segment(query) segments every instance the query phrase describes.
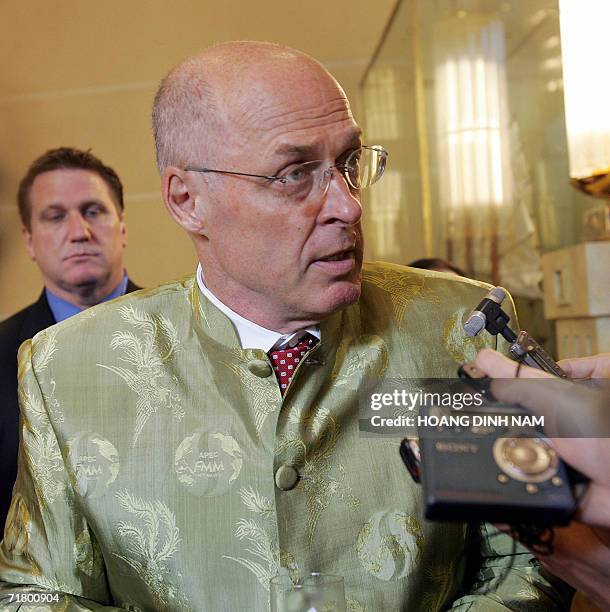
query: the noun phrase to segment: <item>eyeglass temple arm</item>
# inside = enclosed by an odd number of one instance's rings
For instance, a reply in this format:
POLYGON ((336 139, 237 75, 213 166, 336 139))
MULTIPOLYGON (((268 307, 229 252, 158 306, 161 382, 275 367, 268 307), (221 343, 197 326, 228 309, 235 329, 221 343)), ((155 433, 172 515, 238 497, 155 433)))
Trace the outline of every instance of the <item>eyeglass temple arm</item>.
POLYGON ((190 166, 183 169, 186 171, 190 171, 204 173, 218 173, 222 174, 243 176, 259 178, 263 178, 269 180, 281 180, 282 177, 253 174, 240 172, 219 170, 206 168, 201 168, 190 166))

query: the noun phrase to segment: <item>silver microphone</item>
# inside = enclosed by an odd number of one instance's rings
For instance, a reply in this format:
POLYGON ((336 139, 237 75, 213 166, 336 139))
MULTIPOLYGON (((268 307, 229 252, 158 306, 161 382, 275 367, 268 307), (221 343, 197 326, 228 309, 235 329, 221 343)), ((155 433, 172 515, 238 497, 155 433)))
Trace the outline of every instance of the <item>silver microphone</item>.
POLYGON ((471 337, 477 336, 487 325, 487 312, 491 303, 498 306, 501 305, 506 296, 506 292, 502 287, 498 286, 491 289, 486 296, 470 314, 464 326, 465 333, 471 337))

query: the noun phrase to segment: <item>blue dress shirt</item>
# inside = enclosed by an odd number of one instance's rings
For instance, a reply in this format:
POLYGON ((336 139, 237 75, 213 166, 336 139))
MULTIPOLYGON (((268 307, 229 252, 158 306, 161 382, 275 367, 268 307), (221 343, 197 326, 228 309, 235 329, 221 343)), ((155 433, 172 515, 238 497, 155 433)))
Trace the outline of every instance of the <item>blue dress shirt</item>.
MULTIPOLYGON (((70 303, 55 295, 49 290, 45 288, 46 297, 50 308, 57 323, 58 323, 83 311, 80 308, 70 303)), ((100 301, 103 302, 119 297, 125 294, 126 292, 128 281, 127 273, 125 273, 121 281, 110 294, 100 301)))

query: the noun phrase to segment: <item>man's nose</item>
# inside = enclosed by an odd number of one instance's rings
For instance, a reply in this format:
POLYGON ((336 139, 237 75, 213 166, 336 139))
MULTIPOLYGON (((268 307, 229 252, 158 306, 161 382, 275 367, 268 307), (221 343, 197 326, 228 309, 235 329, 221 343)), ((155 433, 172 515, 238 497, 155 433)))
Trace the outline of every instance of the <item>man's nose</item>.
POLYGON ((353 191, 348 184, 346 178, 338 167, 330 167, 326 172, 330 173, 329 181, 324 198, 324 202, 320 213, 322 222, 326 223, 331 222, 341 222, 348 226, 355 225, 360 221, 362 214, 362 210, 360 200, 360 194, 353 191))
POLYGON ((87 241, 91 239, 91 229, 87 220, 79 213, 74 213, 69 215, 68 220, 68 225, 69 239, 74 242, 87 241))

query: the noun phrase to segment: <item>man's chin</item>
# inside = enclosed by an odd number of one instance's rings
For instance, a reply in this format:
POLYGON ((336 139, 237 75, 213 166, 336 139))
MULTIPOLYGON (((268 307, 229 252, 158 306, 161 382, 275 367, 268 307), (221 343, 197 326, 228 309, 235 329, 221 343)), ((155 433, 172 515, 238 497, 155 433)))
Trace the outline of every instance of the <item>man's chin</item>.
POLYGON ((75 274, 63 278, 60 285, 66 290, 67 290, 79 293, 88 293, 92 292, 103 283, 103 278, 98 274, 89 272, 85 273, 75 274))
POLYGON ((328 315, 332 315, 333 313, 353 304, 360 298, 361 290, 361 281, 358 274, 358 278, 353 280, 337 281, 328 289, 327 303, 328 315))

